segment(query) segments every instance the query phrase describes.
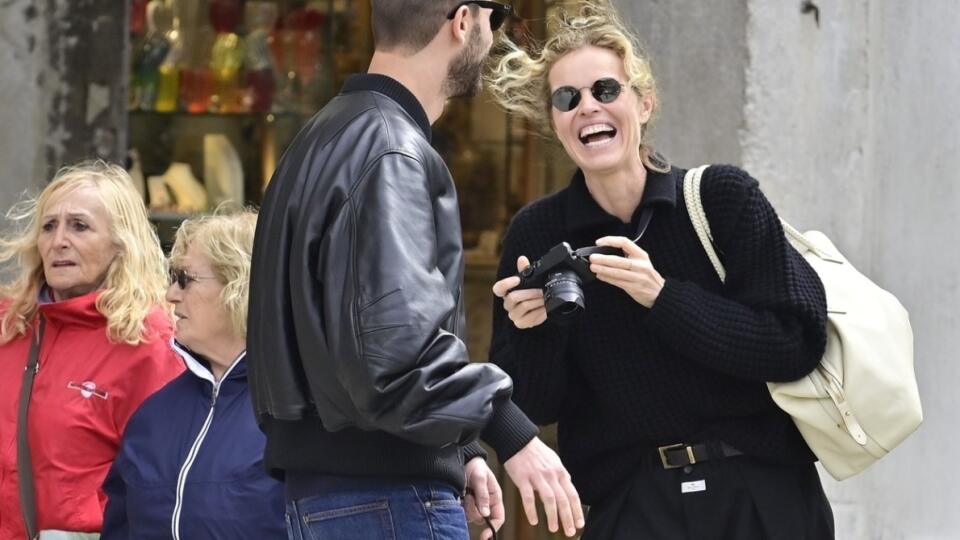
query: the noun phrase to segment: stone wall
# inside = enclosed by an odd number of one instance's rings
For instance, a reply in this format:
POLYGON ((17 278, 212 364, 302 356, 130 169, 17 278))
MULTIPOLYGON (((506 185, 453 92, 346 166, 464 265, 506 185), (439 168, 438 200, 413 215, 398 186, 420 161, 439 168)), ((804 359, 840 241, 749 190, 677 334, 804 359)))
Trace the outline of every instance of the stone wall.
POLYGON ((661 107, 649 133, 651 142, 673 161, 686 168, 708 162, 740 163, 742 153, 740 133, 744 126, 743 104, 746 80, 747 50, 747 11, 745 2, 737 0, 675 0, 664 2, 620 0, 621 12, 650 58, 658 86, 661 107))

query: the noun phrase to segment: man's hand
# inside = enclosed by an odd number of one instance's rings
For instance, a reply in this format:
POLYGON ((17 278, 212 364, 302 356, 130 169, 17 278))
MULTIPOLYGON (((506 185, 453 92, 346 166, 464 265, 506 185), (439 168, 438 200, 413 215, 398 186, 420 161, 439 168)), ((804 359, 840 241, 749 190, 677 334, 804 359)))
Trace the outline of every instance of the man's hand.
MULTIPOLYGON (((475 457, 466 464, 464 470, 466 481, 467 493, 463 500, 463 506, 469 522, 483 524, 486 518, 495 531, 500 529, 505 520, 505 515, 502 497, 502 490, 495 476, 482 457, 475 457)), ((484 528, 480 536, 481 540, 489 540, 494 533, 488 528, 484 528)))
POLYGON ((545 510, 549 530, 555 533, 558 529, 558 517, 566 536, 573 537, 578 529, 583 527, 585 523, 578 493, 572 484, 569 473, 565 469, 556 453, 535 437, 522 449, 503 464, 514 484, 518 487, 525 513, 531 525, 538 525, 535 492, 538 493, 545 510))

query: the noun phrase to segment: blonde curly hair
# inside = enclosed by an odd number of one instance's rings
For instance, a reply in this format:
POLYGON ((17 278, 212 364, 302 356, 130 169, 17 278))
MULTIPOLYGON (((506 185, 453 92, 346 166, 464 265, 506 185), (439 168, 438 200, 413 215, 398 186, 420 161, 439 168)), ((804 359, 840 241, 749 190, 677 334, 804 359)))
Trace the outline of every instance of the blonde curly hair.
POLYGON ((107 335, 112 342, 136 345, 151 338, 146 333, 145 320, 155 307, 162 304, 167 282, 165 260, 157 235, 149 222, 146 209, 127 172, 121 167, 98 160, 62 168, 38 196, 19 202, 6 215, 15 224, 15 232, 0 239, 0 263, 15 261, 19 270, 14 279, 0 286, 0 295, 8 304, 0 322, 0 342, 6 343, 28 332, 31 322, 37 314, 39 293, 45 285, 43 263, 37 246, 41 226, 40 219, 52 199, 85 188, 92 188, 103 203, 110 220, 110 233, 118 254, 110 264, 95 307, 107 320, 107 335))
POLYGON ((257 218, 256 210, 248 209, 234 211, 227 208, 220 208, 212 215, 185 220, 177 231, 170 257, 170 264, 174 267, 182 266, 184 258, 190 247, 195 247, 211 264, 215 275, 224 286, 220 294, 221 304, 229 315, 232 329, 241 337, 246 338, 251 257, 257 218))
MULTIPOLYGON (((488 88, 499 105, 511 113, 517 114, 531 121, 547 136, 553 135, 549 73, 554 64, 567 53, 589 45, 611 50, 622 59, 630 87, 642 98, 651 98, 654 112, 658 109, 656 85, 650 66, 649 60, 635 38, 622 22, 615 8, 606 1, 581 1, 579 11, 572 14, 561 8, 554 19, 548 22, 552 29, 552 36, 540 48, 536 47, 529 53, 504 37, 501 47, 505 52, 496 58, 487 76, 488 88)), ((641 134, 645 135, 647 124, 641 127, 641 134)))

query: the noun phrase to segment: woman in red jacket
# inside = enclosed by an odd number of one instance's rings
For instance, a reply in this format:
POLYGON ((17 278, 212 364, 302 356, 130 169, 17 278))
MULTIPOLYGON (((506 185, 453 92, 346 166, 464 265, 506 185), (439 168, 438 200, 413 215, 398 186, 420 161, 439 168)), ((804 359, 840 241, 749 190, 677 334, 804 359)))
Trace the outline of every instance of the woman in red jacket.
POLYGON ((127 420, 144 399, 184 369, 167 345, 172 333, 170 314, 162 306, 166 278, 163 254, 143 204, 125 170, 116 166, 97 161, 61 170, 38 197, 16 206, 9 215, 20 227, 0 240, 0 262, 16 261, 15 277, 0 288, 0 539, 32 538, 40 530, 97 533, 101 528, 105 498, 100 487, 116 453, 127 420))

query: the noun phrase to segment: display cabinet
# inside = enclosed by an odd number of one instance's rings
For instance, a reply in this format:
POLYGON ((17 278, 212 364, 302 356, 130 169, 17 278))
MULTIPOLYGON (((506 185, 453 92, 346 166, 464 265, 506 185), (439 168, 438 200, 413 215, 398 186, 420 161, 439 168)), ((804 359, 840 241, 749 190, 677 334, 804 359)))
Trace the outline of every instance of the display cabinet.
POLYGON ((222 204, 257 205, 280 155, 305 122, 331 97, 348 74, 363 71, 371 51, 369 32, 369 3, 340 0, 301 1, 281 0, 132 0, 130 26, 130 60, 128 136, 130 151, 127 164, 144 197, 163 242, 168 245, 174 229, 185 216, 211 211, 222 204))

